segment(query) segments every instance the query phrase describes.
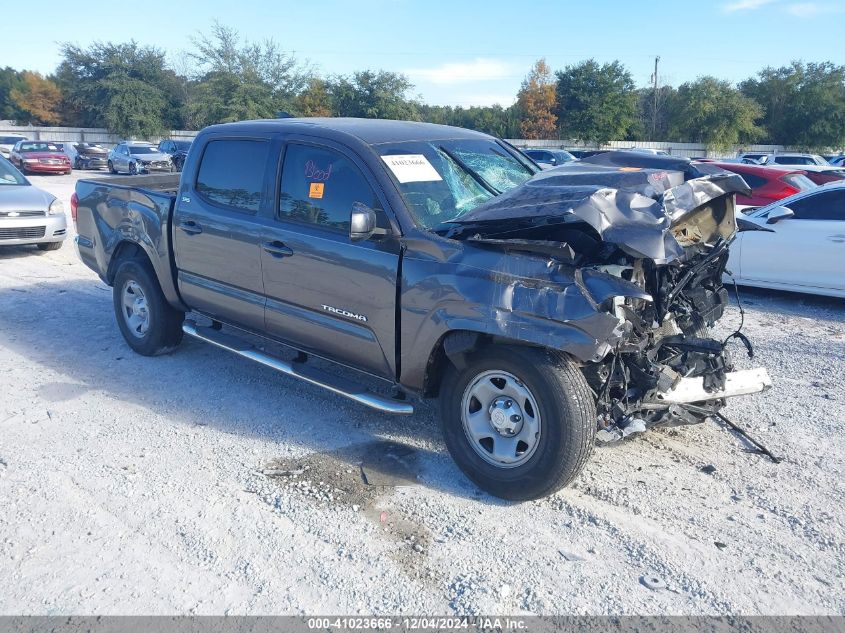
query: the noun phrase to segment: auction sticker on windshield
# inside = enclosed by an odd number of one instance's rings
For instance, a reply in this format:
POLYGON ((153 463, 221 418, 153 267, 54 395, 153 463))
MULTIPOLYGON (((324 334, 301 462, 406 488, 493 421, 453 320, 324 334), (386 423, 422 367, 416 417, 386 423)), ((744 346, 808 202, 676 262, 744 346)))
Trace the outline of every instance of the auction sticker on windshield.
POLYGON ((392 155, 382 156, 383 160, 393 173, 400 183, 442 181, 441 177, 425 156, 421 154, 409 154, 405 155, 392 155))

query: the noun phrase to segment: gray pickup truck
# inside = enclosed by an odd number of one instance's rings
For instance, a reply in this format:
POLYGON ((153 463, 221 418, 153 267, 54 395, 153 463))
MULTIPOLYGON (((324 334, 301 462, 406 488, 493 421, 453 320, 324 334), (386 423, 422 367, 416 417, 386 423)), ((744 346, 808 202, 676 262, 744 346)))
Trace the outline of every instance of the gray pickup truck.
POLYGON ((729 396, 760 392, 771 384, 765 369, 734 371, 725 341, 708 337, 708 327, 721 317, 729 296, 722 282, 729 244, 737 230, 733 194, 748 191, 742 178, 682 159, 618 153, 603 154, 546 172, 502 140, 463 129, 412 122, 345 119, 284 119, 215 125, 199 132, 179 176, 145 176, 79 181, 71 203, 80 257, 112 288, 117 323, 130 347, 144 356, 171 351, 186 334, 381 411, 410 415, 415 398, 439 397, 444 442, 460 468, 485 491, 518 501, 547 495, 572 481, 583 467, 597 438, 612 441, 653 426, 698 423, 717 413, 729 396), (360 382, 314 367, 312 355, 361 372, 360 382), (293 361, 248 342, 258 336, 291 347, 293 361))

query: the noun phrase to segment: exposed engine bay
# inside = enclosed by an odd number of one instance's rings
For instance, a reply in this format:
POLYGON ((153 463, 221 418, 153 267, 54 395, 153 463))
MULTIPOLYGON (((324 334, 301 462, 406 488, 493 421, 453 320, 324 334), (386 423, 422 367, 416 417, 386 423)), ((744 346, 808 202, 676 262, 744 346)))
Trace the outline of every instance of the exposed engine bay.
POLYGON ((739 330, 723 340, 711 336, 709 330, 722 316, 729 301, 729 291, 723 284, 729 246, 737 232, 734 197, 749 190, 741 177, 686 160, 610 151, 545 173, 471 211, 461 218, 449 236, 495 247, 549 257, 549 263, 572 268, 575 282, 596 310, 615 315, 619 328, 602 358, 581 365, 596 398, 600 440, 613 441, 656 425, 696 424, 718 414, 728 397, 759 392, 772 385, 765 369, 735 371, 731 355, 738 340, 753 358, 751 343, 739 330), (620 281, 599 297, 594 290, 598 275, 609 275, 620 281))

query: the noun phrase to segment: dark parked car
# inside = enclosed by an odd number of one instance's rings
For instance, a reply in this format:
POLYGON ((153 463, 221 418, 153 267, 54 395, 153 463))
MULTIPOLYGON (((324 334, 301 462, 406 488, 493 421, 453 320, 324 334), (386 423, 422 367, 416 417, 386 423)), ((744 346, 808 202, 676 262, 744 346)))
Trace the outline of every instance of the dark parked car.
POLYGON ((69 174, 72 169, 70 161, 58 144, 46 141, 18 141, 13 148, 9 157, 10 162, 24 173, 48 173, 69 174))
POLYGON ((566 151, 571 155, 577 159, 581 159, 588 158, 605 152, 608 150, 588 150, 582 149, 568 148, 564 151, 566 151))
POLYGON ((173 166, 177 171, 181 171, 192 143, 192 141, 186 140, 162 140, 158 146, 158 151, 162 153, 170 156, 173 166))
POLYGON ((526 148, 523 153, 540 165, 547 167, 555 167, 576 160, 572 154, 564 150, 547 149, 537 148, 526 148))
POLYGON ((751 189, 751 195, 747 196, 741 194, 737 195, 736 202, 737 206, 744 209, 765 206, 773 202, 800 192, 813 189, 817 186, 804 171, 783 167, 770 167, 750 164, 734 163, 708 162, 711 164, 742 176, 751 189))
POLYGON ((96 143, 71 143, 63 143, 63 151, 69 158, 74 169, 84 169, 88 170, 99 169, 105 169, 108 164, 108 158, 109 150, 101 145, 96 143))
POLYGON ((706 329, 720 317, 729 300, 721 278, 735 232, 734 193, 749 193, 741 177, 712 168, 706 174, 688 160, 617 152, 542 172, 515 150, 489 135, 446 126, 398 121, 294 118, 215 125, 199 132, 181 175, 78 181, 72 201, 80 257, 112 288, 117 323, 128 345, 142 355, 170 352, 186 334, 381 411, 409 414, 415 409, 408 396, 439 397, 445 445, 463 471, 483 489, 509 499, 528 499, 546 495, 569 483, 586 464, 598 431, 606 442, 661 424, 697 423, 718 411, 728 396, 759 392, 771 384, 765 369, 733 371, 723 334, 711 339, 706 329), (301 352, 292 361, 250 344, 243 331, 286 344, 301 352), (338 377, 307 362, 312 354, 362 372, 360 380, 338 377), (184 316, 191 311, 211 321, 209 326, 184 316), (384 391, 365 386, 373 378, 383 382, 384 391))

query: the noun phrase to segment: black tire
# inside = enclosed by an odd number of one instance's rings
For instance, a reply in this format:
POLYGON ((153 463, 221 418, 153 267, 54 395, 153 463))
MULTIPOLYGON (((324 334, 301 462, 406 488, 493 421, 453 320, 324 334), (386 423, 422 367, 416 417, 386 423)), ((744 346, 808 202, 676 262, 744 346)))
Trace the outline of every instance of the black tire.
POLYGON ((113 164, 111 160, 109 160, 107 164, 109 172, 112 174, 116 174, 118 173, 114 168, 113 164))
POLYGON ((582 372, 564 357, 552 351, 519 346, 496 345, 485 348, 468 357, 464 368, 459 370, 450 363, 444 375, 440 394, 441 424, 445 442, 455 462, 468 477, 486 492, 505 499, 523 501, 544 497, 569 484, 581 471, 593 449, 597 423, 594 397, 582 372), (480 456, 464 429, 461 412, 464 395, 476 378, 488 371, 501 371, 509 373, 528 389, 536 402, 541 422, 539 435, 532 453, 524 463, 509 467, 493 465, 480 456))
POLYGON ((128 168, 128 174, 132 176, 137 175, 137 166, 134 162, 130 162, 128 168))
POLYGON ((77 157, 74 162, 73 167, 73 169, 79 170, 82 169, 82 164, 79 158, 77 157))
POLYGON ((59 250, 63 245, 63 240, 58 242, 48 242, 38 243, 37 246, 40 250, 45 251, 50 251, 59 250))
POLYGON ((183 333, 182 328, 184 313, 173 308, 166 300, 150 264, 142 260, 131 259, 120 263, 113 282, 113 303, 117 323, 128 345, 136 352, 145 356, 154 356, 172 351, 181 341, 183 333), (142 333, 133 333, 124 314, 123 294, 125 286, 130 282, 136 284, 141 290, 146 301, 146 310, 148 314, 148 329, 142 333))

